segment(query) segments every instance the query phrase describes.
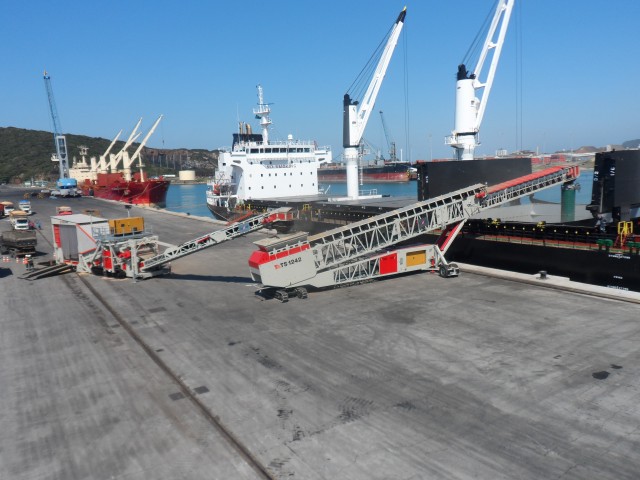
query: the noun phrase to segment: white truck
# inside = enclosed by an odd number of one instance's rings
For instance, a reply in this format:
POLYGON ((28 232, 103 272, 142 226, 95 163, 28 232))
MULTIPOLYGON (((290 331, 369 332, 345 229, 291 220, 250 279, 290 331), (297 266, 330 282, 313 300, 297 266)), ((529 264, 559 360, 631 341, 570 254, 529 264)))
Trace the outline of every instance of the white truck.
POLYGON ((14 206, 13 202, 7 201, 2 201, 1 203, 0 201, 0 205, 2 205, 3 213, 6 216, 10 215, 10 213, 14 210, 14 206))
POLYGON ((29 223, 28 214, 21 210, 15 210, 10 213, 10 221, 11 225, 14 230, 29 230, 29 223))
POLYGON ((26 200, 20 200, 19 203, 19 209, 29 215, 31 214, 31 206, 30 201, 25 199, 26 200))

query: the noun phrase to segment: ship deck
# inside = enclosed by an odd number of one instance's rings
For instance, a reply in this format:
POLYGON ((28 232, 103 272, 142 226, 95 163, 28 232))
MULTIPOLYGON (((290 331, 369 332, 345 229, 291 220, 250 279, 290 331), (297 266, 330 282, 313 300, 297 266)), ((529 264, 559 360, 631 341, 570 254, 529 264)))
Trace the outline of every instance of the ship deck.
MULTIPOLYGON (((25 266, 5 262, 2 269, 0 376, 0 478, 24 479, 43 478, 201 479, 222 478, 386 479, 391 478, 490 479, 590 478, 635 479, 640 468, 640 375, 638 295, 568 282, 465 267, 459 278, 444 279, 432 274, 414 275, 310 294, 308 299, 283 304, 257 295, 248 273, 247 259, 264 233, 255 233, 173 262, 171 275, 138 282, 74 274, 28 282, 18 278, 25 266)), ((162 241, 178 244, 220 227, 215 221, 133 206, 131 215, 142 215, 162 241)), ((59 201, 32 198, 33 218, 43 224, 35 263, 50 259, 52 235, 49 219, 59 201)), ((77 213, 89 208, 110 219, 128 215, 122 204, 90 198, 65 200, 77 213)), ((1 186, 1 195, 15 201, 14 191, 1 186)))

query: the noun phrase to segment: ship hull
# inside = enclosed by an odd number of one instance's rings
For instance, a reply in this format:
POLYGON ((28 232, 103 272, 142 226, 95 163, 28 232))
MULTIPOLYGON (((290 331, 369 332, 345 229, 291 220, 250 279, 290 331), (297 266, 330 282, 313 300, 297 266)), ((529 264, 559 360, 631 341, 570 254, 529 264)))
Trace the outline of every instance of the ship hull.
MULTIPOLYGON (((395 183, 408 182, 411 178, 411 173, 408 165, 383 165, 377 166, 365 167, 359 170, 359 175, 362 182, 371 183, 395 183)), ((346 167, 326 166, 318 169, 318 181, 325 183, 345 183, 347 179, 346 167)))
POLYGON ((148 206, 161 207, 166 207, 166 196, 170 185, 170 181, 161 179, 152 179, 141 181, 136 178, 130 181, 126 181, 122 175, 116 174, 100 174, 97 181, 86 181, 82 187, 83 195, 88 196, 131 204, 148 206))
POLYGON ((229 208, 221 206, 217 206, 207 203, 207 206, 213 217, 217 220, 228 222, 232 222, 237 220, 246 214, 246 212, 237 211, 231 210, 229 208))
POLYGON ((455 240, 447 254, 449 260, 529 274, 535 274, 542 270, 551 275, 566 277, 574 281, 624 290, 640 291, 640 255, 636 252, 625 251, 614 252, 604 248, 600 250, 583 250, 575 248, 557 248, 540 245, 534 245, 503 241, 483 240, 464 236, 455 240))
MULTIPOLYGON (((208 203, 207 206, 212 215, 217 220, 223 221, 229 224, 235 222, 246 220, 257 213, 253 211, 229 210, 227 207, 215 206, 208 203)), ((293 221, 280 221, 273 224, 273 228, 280 233, 288 233, 292 228, 295 222, 293 221)))

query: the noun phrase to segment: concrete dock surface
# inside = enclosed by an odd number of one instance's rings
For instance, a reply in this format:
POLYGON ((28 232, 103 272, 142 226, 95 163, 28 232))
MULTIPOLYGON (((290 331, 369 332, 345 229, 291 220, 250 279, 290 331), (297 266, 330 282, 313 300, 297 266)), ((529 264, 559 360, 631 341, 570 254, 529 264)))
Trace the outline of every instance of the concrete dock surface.
MULTIPOLYGON (((170 275, 137 282, 76 273, 33 281, 19 279, 26 266, 13 260, 1 264, 0 433, 0 478, 5 479, 363 479, 640 479, 640 295, 580 286, 556 279, 558 288, 534 277, 526 278, 464 266, 460 277, 444 279, 428 272, 310 294, 306 300, 294 299, 284 304, 257 294, 246 263, 263 231, 173 261, 170 275)), ((128 216, 123 205, 87 198, 63 200, 33 199, 34 219, 41 222, 36 263, 51 259, 52 232, 49 219, 58 204, 71 205, 75 213, 92 208, 108 219, 128 216)), ((130 215, 141 215, 161 240, 175 245, 221 227, 211 220, 134 207, 130 215)), ((9 229, 8 221, 0 220, 0 230, 9 229)), ((5 198, 13 193, 5 187, 0 193, 5 198)))

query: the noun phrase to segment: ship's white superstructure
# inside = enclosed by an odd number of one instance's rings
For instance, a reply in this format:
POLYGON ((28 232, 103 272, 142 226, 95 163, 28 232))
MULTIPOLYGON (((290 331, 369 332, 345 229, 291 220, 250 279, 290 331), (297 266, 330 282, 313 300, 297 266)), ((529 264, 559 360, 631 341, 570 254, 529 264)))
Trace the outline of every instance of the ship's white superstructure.
POLYGON ((258 106, 253 112, 260 121, 262 134, 253 134, 249 124, 240 123, 238 132, 233 135, 233 144, 231 148, 219 151, 218 166, 206 194, 208 207, 216 218, 228 220, 243 213, 238 207, 249 206, 252 199, 290 198, 311 196, 319 194, 317 169, 320 165, 332 161, 331 147, 318 147, 315 141, 294 140, 292 134, 284 141, 273 141, 269 139, 270 109, 268 104, 264 103, 262 87, 258 86, 258 106))

